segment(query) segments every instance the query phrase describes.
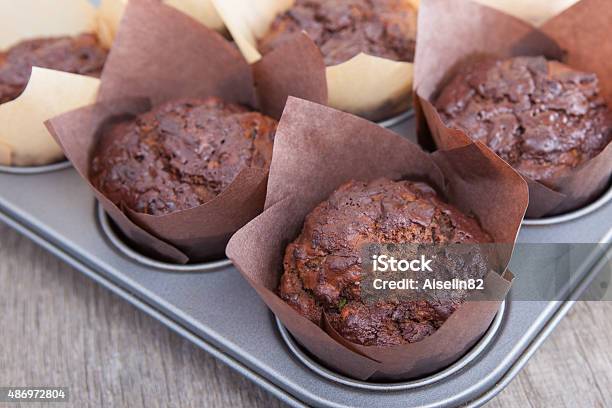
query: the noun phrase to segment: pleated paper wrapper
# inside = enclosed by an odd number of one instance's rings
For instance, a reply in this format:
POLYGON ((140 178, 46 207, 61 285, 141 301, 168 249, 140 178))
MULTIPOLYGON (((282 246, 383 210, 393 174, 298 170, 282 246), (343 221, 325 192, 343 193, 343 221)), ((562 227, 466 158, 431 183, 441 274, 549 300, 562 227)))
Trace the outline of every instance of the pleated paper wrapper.
MULTIPOLYGON (((437 147, 444 149, 460 146, 472 142, 465 133, 445 126, 433 104, 439 92, 461 65, 474 58, 489 56, 508 58, 518 56, 543 56, 550 60, 559 60, 574 69, 597 74, 602 96, 612 108, 612 43, 606 40, 612 33, 612 9, 606 0, 582 0, 541 25, 539 29, 524 21, 498 10, 466 0, 449 1, 443 0, 426 0, 421 2, 419 23, 420 33, 416 54, 415 85, 417 96, 417 117, 420 142, 428 148, 437 147), (425 30, 435 22, 438 30, 425 30)), ((559 177, 547 181, 547 185, 527 178, 530 190, 530 203, 527 215, 530 219, 556 215, 580 208, 596 199, 608 186, 612 172, 612 144, 609 144, 601 153, 559 177)))
MULTIPOLYGON (((236 48, 221 35, 185 14, 156 0, 130 0, 128 4, 101 79, 101 86, 96 104, 55 117, 47 125, 80 175, 88 182, 107 213, 133 245, 146 254, 165 261, 180 263, 207 261, 223 255, 226 243, 232 234, 263 210, 268 172, 264 169, 250 168, 243 170, 225 191, 210 201, 197 207, 160 216, 147 215, 116 206, 89 182, 90 156, 105 126, 149 110, 153 106, 179 98, 202 98, 215 96, 227 101, 256 108, 264 101, 261 111, 272 116, 281 111, 285 101, 275 95, 278 83, 273 84, 270 91, 264 86, 255 87, 252 68, 236 48), (275 101, 283 105, 275 106, 275 101)), ((304 85, 308 89, 308 81, 302 78, 304 85)), ((289 73, 286 80, 293 80, 289 73)))
POLYGON ((264 212, 236 233, 228 244, 227 255, 268 306, 287 328, 297 341, 325 365, 345 375, 362 380, 394 381, 414 378, 435 372, 451 364, 467 352, 486 332, 512 284, 513 276, 506 269, 528 203, 528 190, 525 182, 514 170, 482 145, 477 143, 434 154, 425 153, 420 147, 393 133, 361 118, 307 101, 290 98, 278 128, 264 212), (473 214, 498 245, 496 266, 485 276, 485 291, 469 294, 466 302, 433 334, 421 342, 390 347, 367 347, 351 343, 339 336, 324 319, 320 325, 315 324, 286 304, 276 293, 283 267, 283 256, 286 246, 298 236, 307 214, 341 185, 350 180, 371 181, 383 177, 391 179, 426 180, 450 202, 466 213, 473 214))

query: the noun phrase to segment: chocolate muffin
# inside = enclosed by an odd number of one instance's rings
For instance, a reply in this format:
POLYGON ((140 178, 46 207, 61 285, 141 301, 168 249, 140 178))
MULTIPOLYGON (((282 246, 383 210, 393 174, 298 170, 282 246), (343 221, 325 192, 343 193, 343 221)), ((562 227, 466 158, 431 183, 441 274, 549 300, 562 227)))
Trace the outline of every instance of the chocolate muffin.
POLYGON ((23 41, 4 52, 0 52, 0 103, 4 103, 17 98, 26 88, 33 66, 57 70, 72 73, 99 77, 103 68, 108 52, 100 45, 96 36, 92 34, 83 34, 75 37, 42 38, 23 41))
POLYGON ((600 94, 596 74, 574 71, 566 65, 540 57, 518 57, 505 60, 489 59, 473 63, 463 68, 442 91, 435 104, 447 126, 463 130, 473 139, 485 143, 497 154, 525 176, 552 187, 552 181, 561 177, 570 170, 600 153, 612 139, 612 115, 600 94))
POLYGON ((480 243, 491 242, 490 236, 482 230, 476 220, 463 214, 457 209, 441 200, 433 189, 425 183, 380 179, 369 183, 353 181, 346 183, 334 192, 329 199, 316 207, 306 218, 302 232, 297 239, 285 249, 284 269, 279 288, 279 296, 301 314, 319 325, 324 312, 335 331, 351 342, 368 346, 388 346, 418 342, 436 331, 463 302, 465 297, 458 296, 438 301, 416 300, 412 301, 380 300, 374 303, 364 301, 361 284, 366 278, 363 266, 362 249, 364 244, 420 243, 429 244, 480 243))
POLYGON ((109 199, 121 208, 125 206, 137 212, 152 215, 162 215, 195 207, 208 202, 226 189, 244 168, 270 168, 273 142, 277 121, 241 106, 225 102, 217 98, 177 100, 165 103, 148 112, 131 119, 112 124, 101 131, 99 143, 94 152, 90 170, 90 181, 109 199))
POLYGON ((259 49, 264 54, 274 49, 297 33, 305 31, 321 50, 327 66, 337 65, 348 60, 362 52, 371 55, 399 61, 411 62, 414 58, 416 34, 417 12, 408 0, 297 0, 292 8, 276 17, 267 33, 259 42, 259 49))

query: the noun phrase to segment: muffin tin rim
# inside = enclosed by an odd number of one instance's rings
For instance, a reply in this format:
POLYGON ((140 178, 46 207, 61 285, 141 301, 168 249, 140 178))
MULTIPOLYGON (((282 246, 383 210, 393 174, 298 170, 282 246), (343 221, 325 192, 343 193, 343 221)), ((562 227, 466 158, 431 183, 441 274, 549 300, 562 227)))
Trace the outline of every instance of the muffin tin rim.
POLYGON ((69 160, 63 160, 56 163, 44 165, 36 166, 14 166, 0 165, 0 172, 4 173, 20 175, 36 175, 58 171, 73 167, 72 164, 69 160))
POLYGON ((612 184, 606 192, 593 202, 592 203, 573 211, 560 215, 538 219, 525 218, 523 222, 523 226, 546 226, 564 223, 581 218, 594 212, 605 206, 608 202, 612 201, 612 184))
POLYGON ((381 121, 375 122, 380 126, 391 130, 391 128, 400 124, 412 118, 415 114, 415 110, 412 107, 396 116, 381 121))
POLYGON ((101 205, 96 200, 95 210, 99 228, 104 236, 111 245, 112 248, 132 261, 145 266, 151 267, 157 270, 173 272, 207 272, 220 270, 232 264, 231 260, 226 258, 215 261, 183 265, 171 263, 155 260, 138 252, 127 245, 124 241, 114 230, 110 222, 110 218, 106 213, 101 205))
POLYGON ((446 368, 436 373, 418 379, 402 382, 379 383, 357 380, 335 372, 316 361, 306 353, 285 327, 278 317, 274 316, 275 321, 279 334, 291 353, 305 366, 316 374, 330 381, 355 388, 372 391, 403 391, 423 387, 444 380, 458 372, 472 362, 485 351, 495 338, 497 333, 502 325, 506 310, 506 299, 500 305, 498 312, 486 332, 480 339, 466 354, 446 368))

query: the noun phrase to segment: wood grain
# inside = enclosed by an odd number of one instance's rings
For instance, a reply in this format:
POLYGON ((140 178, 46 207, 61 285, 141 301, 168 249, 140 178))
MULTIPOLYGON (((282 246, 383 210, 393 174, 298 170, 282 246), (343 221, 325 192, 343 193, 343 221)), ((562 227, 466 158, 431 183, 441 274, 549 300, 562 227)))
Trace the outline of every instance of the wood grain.
MULTIPOLYGON (((0 223, 0 386, 29 386, 42 385, 71 387, 70 406, 81 407, 116 406, 145 407, 281 407, 281 403, 199 349, 114 295, 102 288, 0 223)), ((522 372, 502 394, 490 403, 489 407, 602 407, 612 404, 612 302, 583 302, 578 304, 522 372)))

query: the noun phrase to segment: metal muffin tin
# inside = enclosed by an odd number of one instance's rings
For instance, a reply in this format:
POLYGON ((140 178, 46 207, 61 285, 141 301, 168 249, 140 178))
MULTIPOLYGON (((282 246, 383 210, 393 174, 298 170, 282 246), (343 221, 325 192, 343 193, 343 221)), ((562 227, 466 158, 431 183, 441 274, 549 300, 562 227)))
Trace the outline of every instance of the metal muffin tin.
POLYGON ((0 165, 0 172, 5 173, 24 175, 32 175, 46 173, 61 170, 72 167, 72 165, 68 160, 63 160, 63 161, 56 163, 46 165, 36 166, 26 166, 22 167, 18 166, 12 166, 0 165))
MULTIPOLYGON (((570 308, 573 302, 600 271, 609 271, 609 245, 589 246, 583 243, 611 243, 612 193, 608 194, 588 209, 543 222, 526 222, 518 238, 521 243, 556 243, 568 247, 562 242, 570 240, 577 245, 571 266, 574 277, 571 284, 556 289, 562 301, 545 300, 527 301, 536 290, 526 278, 539 274, 539 281, 545 285, 555 278, 556 271, 538 269, 538 256, 547 257, 518 247, 510 266, 517 278, 505 304, 488 333, 463 359, 436 375, 404 383, 388 384, 359 382, 336 374, 308 355, 277 322, 255 292, 227 261, 182 267, 151 260, 137 253, 125 244, 99 209, 89 188, 72 168, 32 175, 0 172, 0 219, 32 239, 68 263, 221 360, 280 399, 293 406, 348 407, 420 407, 479 406, 495 396, 507 385, 570 308)), ((400 134, 413 135, 413 119, 394 124, 393 129, 400 134)), ((547 245, 548 249, 554 254, 556 245, 547 245)))
POLYGON ((411 381, 395 383, 378 383, 354 380, 328 369, 310 356, 293 338, 289 332, 278 318, 275 319, 279 331, 283 339, 292 353, 305 365, 317 374, 329 380, 345 385, 366 390, 379 391, 401 391, 413 389, 426 386, 441 381, 459 371, 477 358, 481 353, 485 351, 491 341, 495 338, 497 331, 501 326, 504 317, 505 305, 505 300, 501 305, 498 313, 488 330, 479 342, 466 354, 459 360, 450 366, 439 372, 432 375, 411 381))
POLYGON ((136 251, 128 244, 117 230, 112 221, 104 211, 101 205, 97 204, 96 207, 97 220, 103 233, 112 245, 123 255, 136 262, 154 269, 163 270, 174 272, 193 272, 214 271, 232 265, 231 261, 227 258, 212 262, 182 265, 168 263, 155 260, 136 251))

